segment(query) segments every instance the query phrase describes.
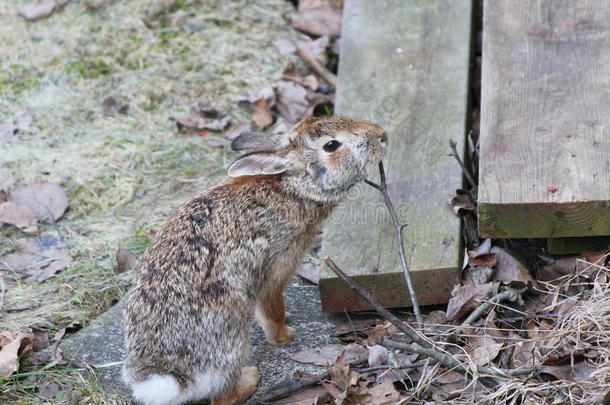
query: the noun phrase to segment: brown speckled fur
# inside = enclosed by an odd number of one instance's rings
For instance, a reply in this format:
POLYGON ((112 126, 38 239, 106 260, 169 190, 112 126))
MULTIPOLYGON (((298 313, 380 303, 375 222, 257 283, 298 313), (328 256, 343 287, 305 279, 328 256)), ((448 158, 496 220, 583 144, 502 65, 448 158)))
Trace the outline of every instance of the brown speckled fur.
POLYGON ((194 374, 208 370, 221 374, 225 384, 210 389, 215 404, 242 402, 255 388, 259 377, 241 375, 248 357, 249 328, 255 312, 270 343, 283 344, 295 334, 285 323, 283 287, 290 280, 328 215, 350 187, 365 177, 367 167, 379 161, 384 151, 379 139, 385 138, 384 130, 375 124, 343 117, 307 118, 296 125, 275 150, 259 153, 280 156, 286 164, 286 170, 279 174, 230 177, 206 190, 180 208, 151 242, 136 273, 135 282, 125 310, 127 356, 124 367, 125 381, 131 385, 144 381, 153 374, 173 376, 183 390, 194 384, 194 374), (324 153, 320 147, 330 139, 340 139, 343 145, 333 154, 324 153))

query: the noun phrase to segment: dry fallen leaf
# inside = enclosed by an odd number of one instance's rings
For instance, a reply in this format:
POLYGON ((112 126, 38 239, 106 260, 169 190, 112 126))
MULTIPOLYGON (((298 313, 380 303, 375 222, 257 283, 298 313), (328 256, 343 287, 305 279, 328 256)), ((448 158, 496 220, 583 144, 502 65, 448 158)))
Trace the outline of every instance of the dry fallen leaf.
POLYGON ((54 399, 60 393, 61 389, 60 385, 51 381, 47 378, 43 378, 37 393, 38 396, 48 400, 54 399))
POLYGON ((19 366, 19 359, 31 351, 32 351, 34 337, 32 334, 15 331, 7 331, 0 333, 0 377, 7 377, 17 371, 19 366))
POLYGON ((342 353, 333 364, 329 365, 328 369, 330 377, 330 382, 322 382, 322 385, 328 393, 334 397, 337 404, 343 404, 343 402, 347 397, 351 379, 350 366, 345 361, 345 353, 342 353))
POLYGON ((367 345, 366 347, 368 351, 368 366, 373 367, 378 366, 383 364, 387 361, 388 355, 388 349, 380 345, 375 345, 369 346, 367 345))
POLYGON ((320 268, 319 264, 308 262, 303 264, 298 268, 297 273, 298 275, 315 284, 319 284, 320 276, 320 268))
POLYGON ((273 114, 269 106, 264 98, 260 98, 251 104, 252 106, 251 121, 260 129, 262 129, 273 123, 273 114))
MULTIPOLYGON (((592 264, 593 270, 597 270, 601 267, 604 267, 610 253, 607 249, 602 251, 582 251, 582 255, 587 263, 592 264)), ((579 264, 579 268, 586 264, 582 263, 584 264, 579 264)))
POLYGON ((37 221, 33 213, 29 208, 21 206, 12 201, 8 201, 0 203, 0 223, 7 223, 15 226, 27 233, 34 233, 38 232, 37 221))
POLYGON ((9 312, 17 312, 41 307, 43 305, 42 302, 34 300, 25 300, 2 306, 2 310, 9 312))
POLYGON ((64 249, 66 241, 49 233, 45 233, 36 238, 31 238, 23 240, 19 245, 16 250, 0 256, 0 270, 8 270, 14 275, 18 275, 25 282, 40 282, 44 281, 63 269, 71 263, 72 259, 64 249))
POLYGON ((211 130, 220 131, 227 127, 230 123, 230 117, 228 117, 226 111, 217 109, 213 107, 200 102, 190 105, 187 115, 177 117, 173 118, 176 122, 179 132, 184 128, 190 128, 198 130, 211 130))
POLYGON ((590 364, 585 361, 581 361, 573 364, 568 363, 568 364, 557 366, 551 366, 547 365, 543 366, 539 369, 540 373, 552 375, 556 380, 575 381, 579 381, 586 380, 592 372, 598 370, 598 367, 593 364, 590 364))
POLYGON ((319 86, 317 78, 314 75, 310 74, 306 76, 300 76, 295 65, 292 65, 283 71, 282 78, 288 80, 293 81, 313 91, 315 91, 319 86))
POLYGON ((439 310, 435 310, 424 316, 424 327, 433 329, 439 326, 446 324, 447 320, 445 311, 439 310))
POLYGON ((276 96, 273 88, 271 85, 264 87, 252 92, 244 97, 239 97, 237 101, 240 103, 253 103, 258 100, 262 99, 266 100, 268 105, 271 107, 275 106, 276 96))
POLYGON ((497 283, 487 283, 485 284, 457 286, 452 292, 452 296, 448 303, 447 312, 447 319, 452 320, 459 319, 476 307, 483 300, 487 298, 497 290, 497 283))
POLYGON ((50 346, 49 337, 49 331, 41 329, 33 329, 32 333, 34 337, 33 340, 33 351, 40 351, 45 349, 50 346))
POLYGON ((8 253, 0 256, 0 270, 9 270, 13 272, 20 273, 25 270, 34 266, 39 258, 38 254, 26 252, 19 250, 14 252, 8 253))
POLYGON ((565 316, 570 313, 573 308, 575 307, 578 302, 578 297, 568 297, 563 301, 561 305, 557 311, 558 315, 563 316, 561 317, 565 316))
POLYGON ((317 39, 305 42, 299 42, 297 45, 297 49, 300 49, 308 55, 314 60, 321 65, 324 66, 328 63, 328 59, 327 50, 330 44, 330 40, 328 36, 323 36, 317 39))
POLYGON ((69 205, 67 195, 61 186, 55 183, 47 182, 39 182, 31 185, 17 185, 9 192, 9 200, 18 204, 31 210, 37 220, 41 221, 54 222, 61 218, 69 205))
POLYGON ((330 381, 326 382, 322 382, 322 386, 335 400, 335 404, 350 405, 387 405, 399 403, 400 394, 395 388, 391 380, 387 380, 369 387, 371 383, 375 383, 376 379, 374 375, 362 375, 350 370, 342 354, 333 365, 329 366, 330 381))
POLYGON ((490 343, 492 344, 478 346, 466 351, 472 363, 482 366, 485 366, 495 359, 498 355, 503 346, 503 343, 490 343))
POLYGON ((526 266, 505 250, 497 246, 491 247, 491 253, 496 255, 497 259, 497 263, 495 267, 496 271, 493 280, 496 281, 506 281, 504 282, 518 281, 526 283, 530 282, 534 283, 534 280, 526 266))
POLYGON ((289 356, 293 360, 302 363, 324 366, 335 363, 339 355, 343 354, 344 361, 349 364, 357 360, 367 357, 367 351, 363 346, 356 344, 350 344, 346 346, 338 344, 331 344, 322 347, 304 350, 300 351, 289 356))
POLYGON ((318 8, 325 6, 330 6, 341 9, 343 4, 343 0, 298 0, 298 6, 297 10, 300 12, 318 8))
POLYGON ((484 329, 485 336, 502 339, 505 337, 502 331, 498 329, 498 327, 495 322, 496 318, 497 318, 496 313, 494 309, 491 309, 488 314, 485 321, 485 331, 484 329))
MULTIPOLYGON (((468 336, 468 340, 470 347, 466 351, 471 361, 478 365, 483 366, 488 364, 496 358, 503 346, 503 343, 497 343, 492 335, 488 334, 487 330, 482 330, 482 334, 477 334, 477 330, 473 327, 467 327, 463 329, 464 335, 468 336)), ((490 321, 488 316, 485 322, 490 321)))
POLYGON ((553 260, 553 263, 544 265, 540 268, 538 278, 543 281, 548 281, 556 279, 562 276, 570 274, 574 274, 577 268, 577 264, 578 256, 573 256, 553 260))
POLYGON ((464 284, 474 284, 476 285, 481 284, 485 284, 492 281, 495 271, 493 268, 485 266, 469 266, 465 269, 463 277, 464 279, 464 284))
POLYGON ((301 9, 289 19, 293 27, 308 34, 316 36, 322 36, 339 37, 341 33, 341 9, 331 4, 327 4, 314 8, 301 9))
POLYGON ((496 266, 497 262, 497 257, 495 253, 489 253, 487 254, 481 254, 476 257, 471 257, 469 260, 469 264, 472 266, 479 266, 492 267, 496 266))
POLYGON ((342 333, 354 331, 363 331, 374 328, 381 323, 387 322, 383 320, 375 317, 376 318, 354 319, 350 319, 344 322, 338 322, 336 328, 336 333, 342 333))
POLYGON ((49 16, 54 11, 66 5, 70 0, 39 0, 22 7, 18 10, 19 15, 30 21, 34 21, 49 16))
POLYGON ((122 102, 117 101, 114 97, 108 95, 102 102, 102 112, 104 116, 113 116, 117 114, 127 114, 129 109, 129 104, 122 102))
POLYGON ((116 264, 117 262, 116 271, 121 273, 136 267, 139 261, 136 255, 129 251, 119 246, 119 248, 116 254, 116 264))
POLYGON ((434 377, 434 384, 430 385, 432 397, 436 402, 433 403, 451 403, 449 397, 452 392, 463 389, 466 384, 465 376, 459 372, 451 370, 447 370, 434 377))
POLYGON ((42 282, 50 278, 71 264, 73 260, 69 255, 64 257, 58 258, 52 261, 47 265, 40 267, 39 271, 31 272, 33 273, 22 281, 26 282, 42 282))
POLYGON ((293 394, 287 397, 274 401, 273 404, 298 405, 316 405, 317 401, 316 399, 326 394, 326 390, 322 387, 318 385, 314 386, 310 386, 299 390, 293 394))
POLYGON ((536 342, 532 340, 524 340, 516 334, 512 333, 511 336, 515 338, 513 355, 512 356, 512 368, 518 368, 533 367, 539 364, 539 354, 536 348, 536 342))
POLYGON ((491 239, 485 239, 479 242, 481 243, 476 247, 471 250, 467 251, 469 259, 470 258, 475 258, 481 255, 490 253, 491 247, 491 239))
POLYGON ((232 126, 223 134, 225 138, 232 141, 232 140, 236 138, 244 132, 253 130, 252 129, 252 125, 249 123, 240 123, 232 126))
POLYGON ((370 398, 365 404, 370 405, 391 405, 399 403, 400 394, 395 388, 393 383, 388 380, 371 388, 366 391, 370 398))
POLYGON ((294 82, 282 80, 276 83, 273 87, 276 89, 277 99, 276 107, 280 115, 290 123, 294 124, 298 121, 306 116, 309 108, 310 104, 307 98, 307 90, 302 86, 294 82))

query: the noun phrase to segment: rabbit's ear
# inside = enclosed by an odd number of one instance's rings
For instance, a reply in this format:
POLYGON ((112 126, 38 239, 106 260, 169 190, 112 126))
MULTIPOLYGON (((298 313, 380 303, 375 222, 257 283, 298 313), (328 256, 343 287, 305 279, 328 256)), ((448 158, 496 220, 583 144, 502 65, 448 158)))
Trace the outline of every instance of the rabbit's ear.
POLYGON ((282 144, 283 137, 279 135, 263 133, 264 132, 254 132, 248 131, 241 134, 231 142, 231 146, 232 150, 246 150, 261 151, 265 150, 267 151, 276 149, 282 144))
POLYGON ((257 152, 242 156, 231 164, 228 170, 228 176, 233 177, 259 175, 265 175, 280 174, 285 172, 289 169, 288 165, 288 161, 286 158, 267 152, 257 152))

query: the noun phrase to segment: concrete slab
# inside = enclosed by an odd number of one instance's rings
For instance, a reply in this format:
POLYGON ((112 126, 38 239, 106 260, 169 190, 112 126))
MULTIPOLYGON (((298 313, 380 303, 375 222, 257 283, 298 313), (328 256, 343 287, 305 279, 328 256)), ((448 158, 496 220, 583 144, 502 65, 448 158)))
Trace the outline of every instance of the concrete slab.
MULTIPOLYGON (((261 328, 257 325, 253 325, 251 342, 252 346, 251 363, 257 366, 262 376, 262 381, 255 395, 247 404, 256 404, 261 396, 271 387, 283 380, 289 379, 295 371, 300 370, 314 374, 325 372, 324 368, 297 363, 287 357, 291 354, 302 350, 339 342, 331 336, 333 325, 330 321, 331 316, 322 312, 318 287, 297 278, 285 290, 287 309, 292 315, 288 322, 297 332, 296 339, 284 346, 272 346, 266 342, 261 328)), ((101 382, 111 390, 128 393, 121 381, 120 373, 124 352, 121 312, 123 303, 119 303, 97 319, 89 326, 63 341, 60 347, 68 360, 80 360, 97 367, 97 372, 101 382)))

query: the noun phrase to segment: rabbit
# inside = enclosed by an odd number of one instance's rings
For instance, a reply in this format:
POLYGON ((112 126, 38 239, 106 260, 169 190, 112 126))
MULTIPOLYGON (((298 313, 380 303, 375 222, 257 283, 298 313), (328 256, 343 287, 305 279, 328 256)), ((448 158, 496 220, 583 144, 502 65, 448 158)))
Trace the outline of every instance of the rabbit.
POLYGON ((296 333, 287 326, 283 290, 312 244, 324 221, 352 186, 366 178, 367 168, 379 162, 385 152, 387 136, 383 128, 373 123, 340 116, 306 118, 298 123, 285 135, 274 135, 252 132, 243 133, 232 141, 232 149, 251 151, 233 162, 228 169, 228 177, 182 206, 153 239, 136 271, 134 283, 124 311, 126 350, 123 377, 137 401, 146 405, 172 405, 211 397, 212 405, 241 404, 256 390, 260 377, 256 368, 247 366, 249 354, 249 334, 252 318, 256 315, 269 343, 276 345, 287 343, 296 333))

